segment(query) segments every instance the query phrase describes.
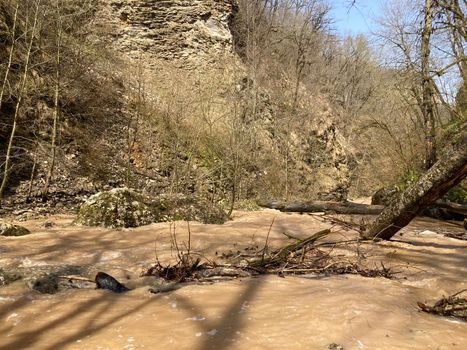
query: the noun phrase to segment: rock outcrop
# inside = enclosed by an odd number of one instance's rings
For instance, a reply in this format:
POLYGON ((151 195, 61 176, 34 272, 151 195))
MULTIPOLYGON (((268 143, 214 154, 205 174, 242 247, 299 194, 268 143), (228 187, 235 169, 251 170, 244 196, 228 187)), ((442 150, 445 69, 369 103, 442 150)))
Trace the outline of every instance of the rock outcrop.
POLYGON ((146 58, 176 60, 182 59, 185 64, 202 62, 207 63, 214 60, 218 55, 233 52, 232 34, 229 27, 236 8, 235 0, 126 0, 104 0, 104 5, 102 10, 103 16, 109 24, 114 46, 120 51, 127 53, 132 58, 145 58, 145 65, 155 64, 146 58))
POLYGON ((75 224, 79 225, 109 227, 110 228, 128 228, 141 226, 157 222, 161 222, 179 220, 190 220, 199 221, 208 224, 220 224, 224 222, 228 219, 224 211, 219 207, 200 198, 181 195, 162 195, 155 198, 139 193, 127 188, 118 188, 108 191, 98 193, 87 200, 80 208, 75 224))

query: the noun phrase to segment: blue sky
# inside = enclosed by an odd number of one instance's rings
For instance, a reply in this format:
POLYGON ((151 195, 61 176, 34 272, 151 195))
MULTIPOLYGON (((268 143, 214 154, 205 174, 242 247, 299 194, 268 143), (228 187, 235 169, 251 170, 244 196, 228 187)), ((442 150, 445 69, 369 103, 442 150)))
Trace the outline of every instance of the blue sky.
POLYGON ((371 28, 374 24, 373 18, 380 14, 382 6, 382 0, 356 0, 356 5, 349 10, 349 4, 352 0, 328 0, 328 2, 332 7, 331 16, 335 22, 332 26, 343 36, 351 34, 353 35, 370 33, 371 28))

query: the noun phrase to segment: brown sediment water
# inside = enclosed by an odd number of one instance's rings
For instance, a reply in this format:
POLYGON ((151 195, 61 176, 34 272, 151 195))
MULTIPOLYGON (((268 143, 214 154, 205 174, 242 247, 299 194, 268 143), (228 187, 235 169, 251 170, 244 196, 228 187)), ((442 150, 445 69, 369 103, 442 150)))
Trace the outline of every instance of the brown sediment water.
MULTIPOLYGON (((0 349, 303 349, 327 349, 332 342, 349 349, 467 349, 467 323, 419 312, 416 301, 433 302, 442 296, 467 288, 467 242, 446 237, 441 234, 463 230, 454 224, 427 219, 417 219, 392 241, 377 244, 365 243, 357 247, 370 263, 383 263, 398 272, 395 279, 371 278, 351 275, 331 276, 288 276, 284 278, 272 275, 202 285, 192 284, 168 293, 152 294, 147 291, 150 280, 139 277, 140 272, 155 261, 155 251, 161 261, 169 261, 172 257, 168 223, 155 224, 135 229, 115 230, 72 226, 72 217, 60 216, 48 218, 56 224, 47 230, 43 225, 44 219, 21 223, 32 231, 33 235, 14 238, 0 238, 0 267, 23 267, 55 265, 86 265, 113 275, 134 290, 124 294, 114 294, 108 291, 91 289, 71 290, 52 295, 40 294, 25 287, 22 280, 0 288, 0 349)), ((302 238, 332 225, 314 216, 281 213, 271 210, 260 212, 237 212, 234 220, 223 225, 204 225, 191 222, 192 250, 212 259, 220 252, 241 250, 250 245, 262 245, 274 217, 269 241, 273 247, 289 242, 283 231, 302 238)), ((355 233, 334 226, 329 241, 347 240, 355 237, 355 233)), ((180 242, 186 240, 188 225, 177 221, 176 229, 180 242)), ((344 257, 346 253, 343 246, 337 248, 344 257)))

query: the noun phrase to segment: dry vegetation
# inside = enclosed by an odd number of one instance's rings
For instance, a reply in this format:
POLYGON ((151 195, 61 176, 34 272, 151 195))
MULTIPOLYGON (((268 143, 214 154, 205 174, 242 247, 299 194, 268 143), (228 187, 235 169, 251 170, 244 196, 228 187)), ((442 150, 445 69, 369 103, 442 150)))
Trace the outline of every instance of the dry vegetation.
POLYGON ((431 7, 433 56, 431 62, 424 60, 427 43, 422 40, 424 7, 420 3, 404 8, 401 0, 388 7, 379 37, 385 57, 377 57, 365 36, 341 38, 333 34, 329 3, 323 0, 238 0, 238 10, 232 24, 236 54, 218 58, 217 65, 186 71, 162 60, 148 68, 143 58, 129 62, 118 60, 106 43, 106 28, 95 16, 96 4, 92 1, 32 0, 0 0, 1 90, 0 150, 2 179, 0 195, 28 192, 27 196, 47 199, 49 192, 59 192, 74 186, 79 189, 69 195, 122 185, 139 188, 151 193, 199 193, 232 209, 239 200, 271 197, 289 199, 333 194, 333 199, 343 199, 350 195, 368 195, 381 186, 418 176, 427 163, 427 139, 435 151, 457 130, 465 126, 465 25, 464 8, 456 1, 439 1, 431 7), (441 89, 445 76, 455 83, 448 92, 441 89))

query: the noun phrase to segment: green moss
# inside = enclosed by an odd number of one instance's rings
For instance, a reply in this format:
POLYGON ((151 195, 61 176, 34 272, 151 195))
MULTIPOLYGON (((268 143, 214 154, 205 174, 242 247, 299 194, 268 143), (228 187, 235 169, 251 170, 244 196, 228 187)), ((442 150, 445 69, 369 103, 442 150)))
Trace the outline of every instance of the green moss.
POLYGON ((399 192, 403 192, 409 187, 416 182, 417 182, 421 175, 419 171, 417 170, 409 170, 409 171, 400 177, 394 186, 399 192))
POLYGON ((445 197, 444 198, 452 202, 462 204, 466 204, 467 202, 467 191, 461 186, 457 186, 453 188, 445 195, 445 197))

